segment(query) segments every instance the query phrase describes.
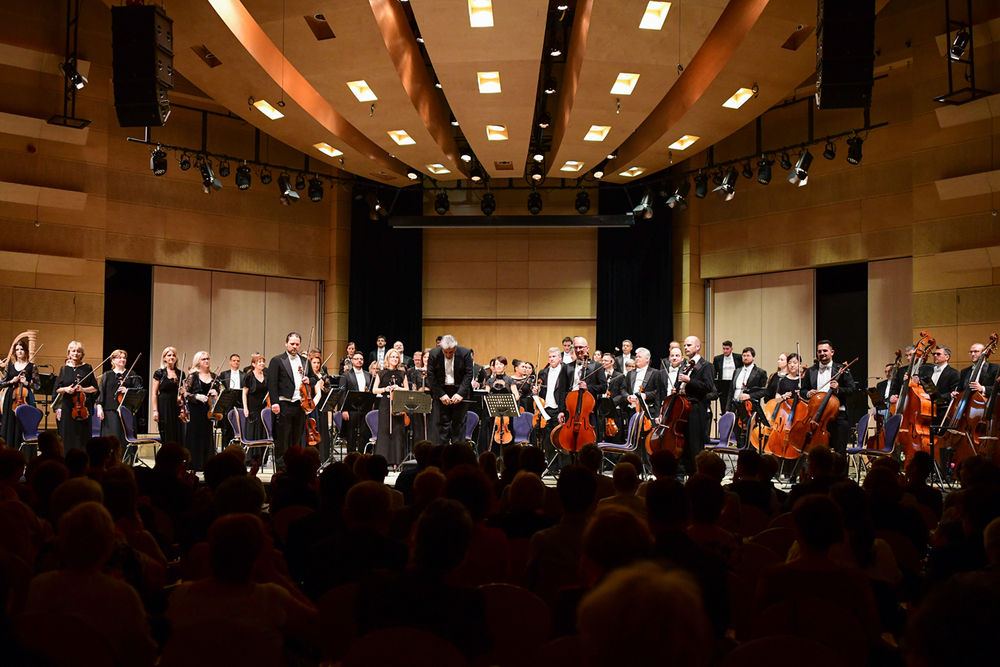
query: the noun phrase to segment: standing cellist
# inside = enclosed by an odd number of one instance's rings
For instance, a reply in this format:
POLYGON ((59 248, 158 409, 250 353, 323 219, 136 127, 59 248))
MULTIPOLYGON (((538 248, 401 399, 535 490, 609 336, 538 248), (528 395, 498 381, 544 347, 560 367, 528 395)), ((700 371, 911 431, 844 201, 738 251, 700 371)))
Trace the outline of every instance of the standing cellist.
MULTIPOLYGON (((568 390, 585 389, 593 395, 596 402, 607 390, 607 385, 606 375, 601 364, 595 360, 584 363, 584 359, 589 358, 589 345, 586 339, 582 337, 574 337, 572 341, 576 362, 563 365, 564 383, 568 390)), ((559 423, 564 423, 568 416, 563 412, 559 413, 559 423)))
MULTIPOLYGON (((745 404, 746 400, 757 404, 767 391, 767 372, 755 365, 755 350, 751 347, 744 347, 741 356, 742 365, 739 371, 734 374, 732 387, 728 397, 728 403, 726 411, 731 411, 738 414, 748 426, 752 412, 746 411, 745 404)), ((744 430, 737 426, 734 432, 736 441, 741 441, 744 430)))
POLYGON ((840 400, 840 407, 836 419, 831 420, 827 427, 832 449, 845 456, 851 428, 846 411, 846 402, 857 390, 857 386, 848 368, 834 380, 830 379, 839 373, 843 365, 832 361, 835 352, 829 340, 822 340, 817 343, 817 363, 807 369, 802 379, 801 396, 807 400, 818 393, 832 391, 840 400))
POLYGON ((703 344, 697 336, 690 336, 685 339, 683 344, 685 356, 696 365, 688 374, 679 373, 676 380, 684 384, 684 393, 690 403, 690 413, 688 418, 684 449, 679 461, 688 477, 696 472, 695 458, 703 449, 709 438, 709 431, 711 424, 711 401, 717 397, 715 386, 715 367, 699 355, 703 344))
POLYGON ((982 343, 975 343, 970 346, 969 354, 971 365, 960 371, 958 388, 950 394, 953 398, 970 388, 975 391, 989 397, 992 392, 1000 367, 991 362, 986 362, 982 367, 977 377, 973 378, 972 373, 975 366, 982 354, 985 347, 982 343))

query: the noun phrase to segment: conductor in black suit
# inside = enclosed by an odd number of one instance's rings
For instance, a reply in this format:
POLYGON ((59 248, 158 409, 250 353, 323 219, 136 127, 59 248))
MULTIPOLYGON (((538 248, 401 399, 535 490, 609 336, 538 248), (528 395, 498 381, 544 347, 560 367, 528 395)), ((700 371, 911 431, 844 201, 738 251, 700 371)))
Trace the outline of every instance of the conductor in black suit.
MULTIPOLYGON (((827 428, 830 438, 831 447, 840 454, 845 455, 851 429, 846 410, 847 400, 859 390, 848 368, 838 375, 844 365, 833 361, 834 350, 829 340, 819 340, 816 355, 818 362, 808 369, 802 379, 801 397, 807 400, 819 392, 833 391, 841 405, 836 418, 828 423, 827 428)), ((957 384, 957 370, 955 374, 957 384)))
MULTIPOLYGON (((364 354, 356 351, 351 357, 351 368, 341 374, 339 382, 339 389, 346 389, 350 391, 367 391, 372 382, 372 377, 364 368, 364 354)), ((364 433, 368 432, 367 425, 364 421, 365 415, 360 412, 342 411, 342 425, 341 432, 347 436, 348 452, 359 451, 359 442, 363 441, 364 433)))
POLYGON ((677 383, 685 383, 682 390, 690 403, 690 411, 684 448, 679 462, 683 467, 684 473, 689 476, 696 472, 695 459, 708 441, 711 422, 711 401, 717 397, 715 386, 715 367, 700 355, 702 343, 697 336, 689 336, 684 341, 683 345, 685 356, 696 364, 689 374, 678 373, 677 383))
POLYGON ((438 402, 438 414, 437 425, 441 444, 451 444, 466 441, 466 421, 468 406, 464 401, 470 397, 474 363, 469 349, 458 346, 455 338, 449 334, 442 338, 440 346, 432 349, 428 356, 427 367, 432 399, 438 402))
POLYGON ((274 438, 276 462, 279 468, 283 468, 283 454, 288 446, 300 444, 305 424, 305 414, 300 403, 301 397, 299 388, 303 383, 311 387, 318 379, 304 355, 299 354, 301 336, 293 331, 287 335, 285 343, 286 353, 275 356, 269 362, 267 378, 268 391, 272 401, 271 409, 273 414, 277 416, 277 424, 274 430, 274 438))

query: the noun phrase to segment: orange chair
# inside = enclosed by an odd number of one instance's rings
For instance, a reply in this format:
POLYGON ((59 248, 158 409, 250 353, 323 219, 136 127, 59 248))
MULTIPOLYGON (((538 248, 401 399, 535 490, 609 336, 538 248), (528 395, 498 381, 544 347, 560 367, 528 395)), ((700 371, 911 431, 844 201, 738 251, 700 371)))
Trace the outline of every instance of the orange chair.
POLYGON ((14 631, 24 648, 38 652, 49 658, 56 667, 115 667, 115 660, 107 643, 80 619, 69 615, 50 613, 29 613, 17 616, 14 620, 14 631))
POLYGON ((843 607, 823 599, 803 597, 784 601, 773 605, 757 615, 751 625, 749 637, 753 639, 790 634, 820 643, 849 667, 863 667, 867 662, 868 654, 867 647, 868 636, 861 622, 843 607))
POLYGON ((353 614, 357 584, 347 584, 333 589, 324 594, 316 603, 320 616, 320 631, 318 639, 324 660, 335 662, 343 658, 349 648, 358 638, 359 633, 353 614))
POLYGON ((478 587, 485 597, 490 634, 494 641, 490 664, 503 666, 520 664, 551 637, 551 615, 544 602, 528 590, 508 584, 488 584, 478 587))
POLYGON ((468 662, 459 650, 449 642, 425 631, 402 627, 397 627, 369 633, 353 643, 341 663, 341 667, 468 667, 468 662))

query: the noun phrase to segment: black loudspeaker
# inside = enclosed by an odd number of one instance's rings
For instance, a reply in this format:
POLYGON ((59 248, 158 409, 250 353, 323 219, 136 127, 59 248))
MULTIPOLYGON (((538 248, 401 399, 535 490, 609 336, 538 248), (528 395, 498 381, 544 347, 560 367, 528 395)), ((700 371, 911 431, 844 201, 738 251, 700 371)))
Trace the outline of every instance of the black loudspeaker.
POLYGON ((818 0, 817 37, 817 64, 816 101, 820 109, 839 108, 864 108, 870 106, 872 96, 875 41, 875 0, 818 0))
POLYGON ((168 91, 174 87, 172 21, 160 6, 145 6, 115 6, 111 8, 112 18, 113 74, 115 105, 120 127, 163 126, 170 112, 168 91))

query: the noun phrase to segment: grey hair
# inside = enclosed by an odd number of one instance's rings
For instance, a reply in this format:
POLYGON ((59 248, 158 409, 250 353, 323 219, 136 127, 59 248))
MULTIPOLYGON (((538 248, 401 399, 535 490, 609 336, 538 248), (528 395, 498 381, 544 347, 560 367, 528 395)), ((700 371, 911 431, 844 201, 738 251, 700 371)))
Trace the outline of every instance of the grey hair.
POLYGON ((457 347, 457 342, 453 335, 448 334, 442 337, 441 344, 442 349, 451 349, 457 347))
POLYGON ((652 355, 648 349, 643 347, 640 347, 635 350, 635 356, 637 356, 644 355, 648 357, 652 355))

